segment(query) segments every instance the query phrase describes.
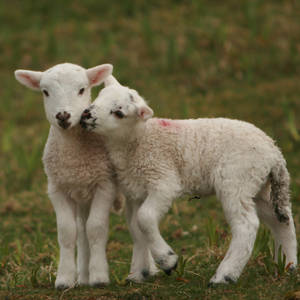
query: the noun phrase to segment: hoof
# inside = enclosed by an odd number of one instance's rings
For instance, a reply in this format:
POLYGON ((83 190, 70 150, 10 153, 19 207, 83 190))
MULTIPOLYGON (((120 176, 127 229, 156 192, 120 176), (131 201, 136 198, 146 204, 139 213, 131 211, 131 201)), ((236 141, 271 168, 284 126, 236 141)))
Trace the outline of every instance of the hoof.
POLYGON ((87 280, 78 280, 78 284, 77 282, 78 286, 83 287, 88 286, 89 285, 89 281, 87 280))
POLYGON ((150 270, 145 268, 140 271, 137 271, 133 273, 130 273, 127 278, 126 281, 131 282, 139 283, 143 282, 153 276, 160 271, 155 267, 155 268, 150 269, 150 270))
POLYGON ((132 285, 134 283, 141 283, 144 281, 137 281, 133 279, 127 277, 124 282, 124 284, 125 286, 130 285, 132 285))
POLYGON ((64 284, 60 284, 55 287, 57 290, 65 290, 70 288, 70 286, 64 284))
POLYGON ((147 279, 150 275, 150 274, 149 270, 144 269, 144 271, 143 269, 141 273, 143 277, 143 278, 147 279))
POLYGON ((127 282, 141 283, 148 279, 151 276, 149 270, 145 269, 141 270, 143 271, 138 271, 134 273, 129 274, 127 278, 126 279, 127 282))
POLYGON ((158 256, 160 257, 155 258, 155 261, 156 263, 160 268, 162 270, 168 275, 170 275, 172 271, 172 270, 176 269, 178 261, 178 256, 171 250, 170 250, 163 255, 158 256))
POLYGON ((216 281, 216 279, 215 278, 211 279, 211 280, 208 284, 207 286, 210 288, 216 287, 216 286, 224 284, 226 285, 228 284, 232 284, 236 283, 236 279, 235 279, 228 275, 225 275, 223 278, 223 279, 216 281))
POLYGON ((177 267, 178 262, 176 262, 174 266, 171 268, 164 270, 164 271, 169 277, 171 275, 172 271, 176 269, 177 267))
POLYGON ((126 282, 129 283, 131 282, 136 283, 141 283, 148 277, 144 276, 143 271, 142 272, 138 272, 129 274, 126 279, 126 282))
POLYGON ((288 267, 287 271, 292 274, 296 272, 297 268, 296 266, 292 265, 288 267))
POLYGON ((224 276, 224 279, 226 283, 228 283, 232 284, 236 283, 236 279, 235 281, 232 277, 228 276, 224 276))
POLYGON ((91 283, 90 286, 94 288, 106 288, 104 287, 108 286, 108 282, 93 282, 95 283, 91 283))

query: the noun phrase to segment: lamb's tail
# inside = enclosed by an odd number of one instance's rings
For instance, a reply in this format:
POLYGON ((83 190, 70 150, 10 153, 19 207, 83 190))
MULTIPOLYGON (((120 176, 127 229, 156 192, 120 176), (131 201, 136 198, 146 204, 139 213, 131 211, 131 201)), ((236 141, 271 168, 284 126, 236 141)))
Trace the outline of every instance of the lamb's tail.
POLYGON ((280 222, 289 224, 289 212, 290 204, 289 185, 290 179, 288 171, 285 164, 279 164, 272 168, 270 175, 271 191, 271 199, 273 206, 274 210, 279 221, 280 222))

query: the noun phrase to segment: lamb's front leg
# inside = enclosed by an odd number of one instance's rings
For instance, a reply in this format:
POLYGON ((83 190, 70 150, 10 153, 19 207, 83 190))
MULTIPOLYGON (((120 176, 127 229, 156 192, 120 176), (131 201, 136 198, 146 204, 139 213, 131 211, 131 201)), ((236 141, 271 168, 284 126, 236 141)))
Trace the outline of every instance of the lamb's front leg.
POLYGON ((132 237, 133 243, 133 251, 130 272, 127 279, 136 282, 141 282, 148 278, 147 277, 155 275, 158 271, 158 270, 155 264, 146 240, 145 239, 143 233, 141 232, 137 223, 137 210, 139 207, 137 203, 133 203, 128 200, 126 202, 126 216, 129 229, 132 237))
POLYGON ((86 226, 87 235, 89 243, 90 252, 89 273, 89 285, 96 287, 105 285, 109 283, 108 265, 106 255, 106 247, 108 234, 109 224, 109 215, 112 204, 115 197, 115 188, 112 182, 107 182, 97 189, 94 197, 91 204, 90 211, 86 226))
POLYGON ((52 203, 56 213, 57 224, 58 240, 60 248, 60 256, 59 263, 55 285, 56 289, 65 289, 71 287, 75 285, 76 277, 75 249, 76 239, 76 233, 75 209, 75 204, 57 187, 49 183, 48 189, 49 197, 52 203))
POLYGON ((168 274, 170 274, 172 270, 176 268, 178 259, 178 257, 171 248, 165 241, 162 237, 159 230, 159 221, 168 210, 170 208, 172 201, 176 196, 169 191, 169 193, 163 191, 163 190, 159 190, 156 192, 149 193, 147 198, 138 211, 137 218, 138 225, 140 229, 144 235, 152 255, 156 263, 168 274))
POLYGON ((89 259, 90 253, 88 240, 86 232, 86 224, 89 212, 89 205, 85 203, 81 205, 77 203, 76 209, 77 215, 76 213, 77 235, 77 261, 78 285, 87 285, 89 282, 89 259))

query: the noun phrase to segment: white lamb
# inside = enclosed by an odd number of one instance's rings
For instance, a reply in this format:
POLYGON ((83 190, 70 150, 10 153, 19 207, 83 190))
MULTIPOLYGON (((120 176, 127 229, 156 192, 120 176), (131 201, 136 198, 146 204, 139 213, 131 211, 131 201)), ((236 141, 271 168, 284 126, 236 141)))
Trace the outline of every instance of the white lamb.
POLYGON ((178 257, 160 235, 158 224, 160 220, 170 207, 173 199, 187 193, 203 196, 215 193, 222 204, 226 218, 231 227, 232 239, 229 249, 214 275, 210 280, 210 284, 234 282, 238 279, 251 254, 259 224, 259 218, 269 226, 274 236, 277 252, 280 244, 286 256, 286 264, 295 268, 297 261, 297 246, 289 196, 289 176, 283 156, 272 140, 263 132, 249 123, 224 118, 188 120, 172 120, 152 118, 153 112, 136 91, 121 85, 111 76, 106 82, 106 86, 89 109, 84 112, 80 123, 89 130, 103 135, 111 160, 116 169, 120 187, 128 200, 127 217, 134 243, 130 280, 141 281, 155 269, 149 249, 156 263, 168 274, 176 267, 178 257))
POLYGON ((60 258, 55 286, 58 290, 74 286, 77 278, 79 285, 88 284, 95 287, 109 282, 108 266, 106 256, 106 246, 108 231, 110 209, 115 199, 115 186, 112 167, 100 135, 85 132, 79 125, 80 117, 83 111, 91 102, 91 87, 101 84, 112 71, 112 66, 108 64, 101 65, 90 69, 85 69, 77 65, 66 63, 57 65, 43 72, 38 72, 23 70, 16 70, 15 75, 17 80, 29 88, 42 91, 44 96, 44 103, 46 115, 51 125, 48 139, 44 150, 43 161, 48 180, 48 193, 56 213, 59 245, 60 245, 60 258), (75 258, 75 249, 76 239, 78 248, 77 256, 78 279, 77 276, 75 258))

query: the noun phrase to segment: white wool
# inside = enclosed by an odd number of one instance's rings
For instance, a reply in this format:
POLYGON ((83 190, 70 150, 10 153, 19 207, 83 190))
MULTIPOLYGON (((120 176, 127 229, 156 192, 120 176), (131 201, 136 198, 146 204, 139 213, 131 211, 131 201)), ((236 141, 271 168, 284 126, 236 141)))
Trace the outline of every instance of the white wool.
POLYGON ((97 285, 109 283, 108 265, 105 251, 109 224, 108 220, 110 209, 115 198, 115 186, 113 176, 113 169, 100 136, 92 133, 86 133, 79 125, 80 117, 83 111, 90 103, 91 87, 100 84, 112 71, 112 66, 107 64, 98 66, 87 70, 74 64, 65 63, 57 65, 43 72, 36 72, 24 70, 15 71, 16 78, 23 84, 30 88, 43 91, 46 115, 51 125, 47 142, 44 150, 43 161, 48 180, 48 194, 56 212, 58 232, 58 237, 60 248, 60 260, 55 284, 56 288, 64 289, 73 286, 77 280, 79 284, 97 285), (76 270, 75 253, 76 241, 78 246, 77 257, 77 272, 76 270))
POLYGON ((116 169, 120 187, 128 200, 127 214, 134 245, 130 279, 140 281, 147 275, 155 273, 154 261, 168 273, 176 267, 177 256, 160 235, 158 225, 160 220, 170 207, 173 200, 184 194, 192 194, 200 196, 216 194, 222 204, 226 218, 232 230, 232 239, 229 249, 212 279, 210 284, 231 282, 237 280, 251 255, 260 219, 271 228, 276 244, 276 252, 281 244, 289 265, 297 266, 297 246, 289 196, 289 176, 284 158, 272 139, 254 125, 241 121, 222 118, 213 119, 173 120, 152 118, 153 111, 136 91, 122 86, 114 79, 108 78, 105 87, 89 109, 89 116, 81 118, 83 123, 91 132, 99 133, 104 137, 111 161, 116 169))

